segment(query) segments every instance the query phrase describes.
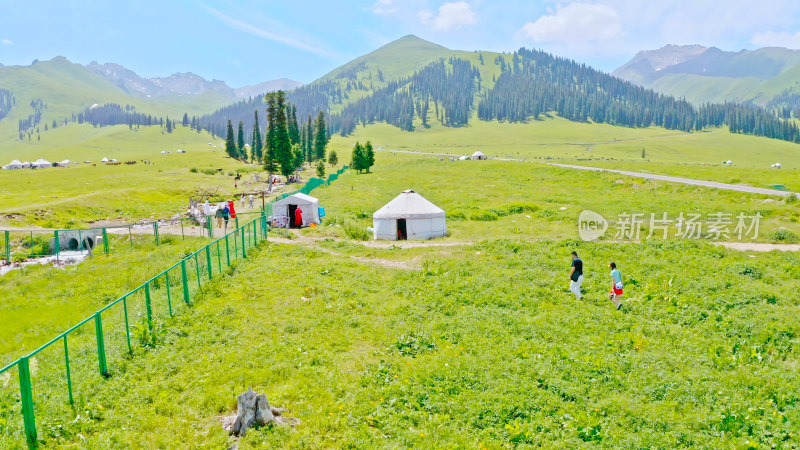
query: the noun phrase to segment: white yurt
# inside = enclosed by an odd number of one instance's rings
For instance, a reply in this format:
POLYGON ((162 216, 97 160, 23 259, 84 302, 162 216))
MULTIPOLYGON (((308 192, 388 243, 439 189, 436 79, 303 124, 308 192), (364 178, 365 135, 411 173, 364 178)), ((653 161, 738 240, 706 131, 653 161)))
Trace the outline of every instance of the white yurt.
POLYGON ((21 169, 22 167, 22 163, 18 160, 16 159, 11 161, 8 165, 4 166, 3 165, 3 169, 21 169))
POLYGON ((320 224, 319 209, 319 203, 318 199, 302 193, 296 193, 274 203, 273 206, 273 221, 278 227, 297 228, 314 224, 320 224), (295 223, 296 211, 299 207, 301 211, 302 219, 302 224, 295 223))
POLYGON ((22 169, 27 169, 31 167, 31 163, 27 161, 26 161, 22 163, 22 169))
POLYGON ((487 156, 480 151, 476 151, 471 155, 470 159, 475 160, 486 160, 487 158, 487 156))
POLYGON ((446 216, 443 210, 412 190, 406 190, 375 213, 373 219, 374 235, 375 239, 390 240, 419 239, 428 239, 446 236, 446 216))
POLYGON ((109 162, 109 159, 107 157, 103 157, 105 158, 102 158, 100 162, 105 163, 109 162))
POLYGON ((45 168, 52 167, 52 163, 42 158, 40 158, 30 165, 33 167, 42 168, 45 168))

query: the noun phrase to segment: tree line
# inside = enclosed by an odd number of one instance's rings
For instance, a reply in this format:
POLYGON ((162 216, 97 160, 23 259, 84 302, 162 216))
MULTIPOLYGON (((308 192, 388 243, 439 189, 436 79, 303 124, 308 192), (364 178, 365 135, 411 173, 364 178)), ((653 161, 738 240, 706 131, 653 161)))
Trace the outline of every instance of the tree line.
POLYGON ((567 59, 557 57, 541 51, 522 49, 513 55, 511 64, 506 64, 502 59, 497 62, 502 69, 494 87, 478 105, 478 117, 482 120, 497 120, 515 122, 540 119, 542 115, 555 112, 560 116, 573 121, 604 123, 634 127, 660 126, 669 129, 688 131, 700 130, 712 126, 726 125, 734 132, 799 142, 800 134, 795 124, 781 119, 774 113, 752 105, 733 103, 704 105, 696 107, 684 100, 660 94, 567 59))
POLYGON ((10 90, 4 89, 0 89, 0 121, 7 116, 15 104, 15 98, 10 90))

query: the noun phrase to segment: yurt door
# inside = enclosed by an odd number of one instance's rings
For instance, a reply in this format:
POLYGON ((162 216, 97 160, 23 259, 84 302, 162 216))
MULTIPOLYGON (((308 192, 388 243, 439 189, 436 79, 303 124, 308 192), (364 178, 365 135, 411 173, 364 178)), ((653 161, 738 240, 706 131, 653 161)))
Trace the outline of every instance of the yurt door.
POLYGON ((406 240, 407 238, 407 228, 406 219, 397 219, 397 240, 406 240))
POLYGON ((293 228, 298 227, 303 224, 297 224, 295 220, 297 205, 290 205, 292 204, 288 205, 288 221, 290 228, 293 228))

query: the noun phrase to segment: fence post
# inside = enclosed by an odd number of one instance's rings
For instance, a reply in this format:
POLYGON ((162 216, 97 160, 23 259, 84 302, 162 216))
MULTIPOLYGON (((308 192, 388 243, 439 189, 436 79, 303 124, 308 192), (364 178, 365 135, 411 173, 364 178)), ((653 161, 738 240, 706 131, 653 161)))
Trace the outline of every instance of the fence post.
MULTIPOLYGON (((54 242, 55 252, 57 260, 58 263, 59 261, 60 248, 59 235, 58 230, 54 230, 54 242)), ((7 246, 8 244, 8 232, 6 232, 7 240, 7 246)))
POLYGON ((186 259, 181 260, 181 270, 183 290, 184 301, 188 306, 190 303, 189 292, 187 272, 185 263, 186 259))
POLYGON ((18 368, 22 409, 24 424, 24 429, 29 447, 34 448, 38 445, 38 441, 35 420, 34 409, 29 366, 29 359, 26 355, 19 359, 18 368))
POLYGON ((241 238, 242 258, 246 258, 246 254, 245 233, 245 226, 240 232, 241 238))
POLYGON ((125 323, 125 327, 127 343, 129 350, 129 354, 133 354, 131 342, 130 337, 130 330, 128 314, 127 301, 127 295, 122 298, 123 302, 123 306, 125 323))
POLYGON ((104 245, 104 251, 105 255, 108 255, 110 250, 109 246, 107 229, 104 227, 102 230, 103 241, 104 245))
POLYGON ((164 272, 165 277, 166 289, 168 305, 168 309, 170 317, 174 316, 173 315, 171 300, 170 285, 168 271, 164 272))
POLYGON ((213 238, 213 234, 212 223, 211 216, 207 217, 207 226, 209 238, 213 238))
POLYGON ((95 320, 96 337, 98 356, 99 370, 102 376, 109 377, 109 372, 108 374, 104 342, 104 338, 102 326, 101 315, 98 311, 94 316, 95 320))
POLYGON ((4 233, 5 247, 5 255, 6 263, 10 265, 10 239, 9 235, 10 233, 7 229, 4 233))
POLYGON ((225 235, 225 239, 226 255, 227 266, 230 267, 231 262, 230 258, 229 245, 229 235, 225 235))
POLYGON ((239 221, 238 217, 239 216, 235 217, 235 228, 238 229, 239 227, 239 221))
POLYGON ((207 260, 207 267, 209 280, 213 279, 212 266, 211 259, 210 244, 205 247, 206 258, 207 260))
POLYGON ((63 340, 64 346, 65 365, 66 369, 66 375, 68 390, 69 402, 71 405, 74 404, 73 394, 71 380, 71 375, 69 361, 69 356, 67 338, 67 334, 64 334, 63 340))
POLYGON ((157 246, 160 245, 160 241, 158 229, 158 221, 154 221, 153 223, 153 227, 155 240, 157 246))
POLYGON ((148 326, 149 330, 152 332, 153 327, 152 322, 152 309, 151 300, 150 285, 149 281, 145 283, 145 294, 146 310, 148 326))

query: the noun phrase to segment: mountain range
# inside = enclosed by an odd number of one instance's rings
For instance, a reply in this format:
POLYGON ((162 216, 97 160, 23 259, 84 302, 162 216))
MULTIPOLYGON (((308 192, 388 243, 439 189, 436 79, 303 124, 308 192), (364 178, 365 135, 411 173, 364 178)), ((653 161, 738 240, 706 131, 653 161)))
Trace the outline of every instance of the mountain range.
POLYGON ((133 71, 115 63, 100 64, 94 61, 86 66, 91 71, 104 77, 129 94, 147 98, 162 97, 172 95, 199 95, 211 91, 217 92, 229 98, 245 98, 279 90, 290 90, 303 85, 302 83, 284 78, 234 89, 230 87, 223 81, 214 79, 210 81, 191 72, 177 73, 167 77, 143 78, 133 71))
POLYGON ((768 106, 778 98, 794 92, 800 92, 800 51, 774 47, 734 52, 696 45, 668 45, 659 49, 639 52, 628 62, 611 73, 618 77, 675 97, 684 98, 696 104, 711 102, 749 102, 761 106, 768 106))

